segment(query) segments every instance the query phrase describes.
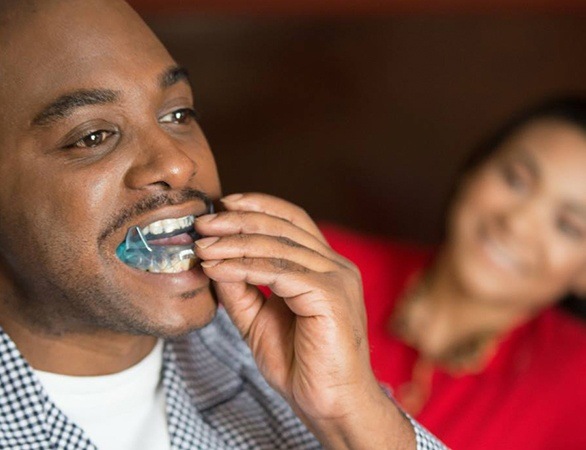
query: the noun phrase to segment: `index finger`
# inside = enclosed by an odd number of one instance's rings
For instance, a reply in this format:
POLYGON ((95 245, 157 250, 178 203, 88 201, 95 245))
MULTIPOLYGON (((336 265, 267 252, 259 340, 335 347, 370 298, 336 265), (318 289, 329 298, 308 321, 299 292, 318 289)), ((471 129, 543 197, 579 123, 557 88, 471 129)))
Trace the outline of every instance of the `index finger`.
POLYGON ((291 223, 312 235, 329 248, 328 243, 315 223, 304 209, 290 202, 271 195, 260 193, 239 193, 226 196, 220 200, 227 210, 234 211, 251 211, 260 212, 283 219, 291 223))

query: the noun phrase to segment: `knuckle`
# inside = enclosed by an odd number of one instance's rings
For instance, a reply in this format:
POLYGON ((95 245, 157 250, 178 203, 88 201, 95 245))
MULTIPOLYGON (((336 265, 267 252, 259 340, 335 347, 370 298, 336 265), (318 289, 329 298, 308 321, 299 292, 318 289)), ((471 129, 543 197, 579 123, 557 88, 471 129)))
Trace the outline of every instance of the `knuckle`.
POLYGON ((243 256, 248 252, 250 244, 249 240, 248 235, 242 234, 237 234, 233 236, 234 241, 232 242, 235 247, 239 249, 239 253, 243 256))
POLYGON ((241 234, 245 229, 246 227, 246 223, 247 213, 244 211, 232 211, 231 214, 232 219, 238 230, 241 234))
POLYGON ((269 262, 272 268, 275 269, 279 272, 286 271, 289 267, 289 263, 287 260, 280 258, 273 258, 269 260, 269 262))
POLYGON ((343 287, 344 290, 355 295, 360 292, 362 292, 362 282, 361 278, 360 273, 356 267, 352 268, 352 267, 343 266, 340 271, 330 272, 330 284, 335 287, 343 287))
POLYGON ((345 284, 345 278, 342 272, 338 271, 331 271, 323 273, 323 276, 325 276, 325 280, 324 286, 327 286, 328 291, 337 289, 345 284))
POLYGON ((300 244, 287 237, 283 236, 278 236, 276 239, 278 243, 288 247, 297 248, 302 247, 300 244))
POLYGON ((248 267, 253 265, 254 264, 254 260, 253 258, 243 257, 241 259, 240 257, 241 264, 248 267))
POLYGON ((300 217, 300 218, 307 219, 310 217, 307 211, 303 208, 297 205, 295 205, 296 215, 300 217))
POLYGON ((234 237, 237 241, 244 242, 246 242, 248 240, 248 236, 244 234, 240 233, 239 234, 235 234, 234 237))
POLYGON ((348 259, 345 259, 346 267, 352 275, 360 281, 362 280, 361 272, 359 268, 355 263, 348 259))

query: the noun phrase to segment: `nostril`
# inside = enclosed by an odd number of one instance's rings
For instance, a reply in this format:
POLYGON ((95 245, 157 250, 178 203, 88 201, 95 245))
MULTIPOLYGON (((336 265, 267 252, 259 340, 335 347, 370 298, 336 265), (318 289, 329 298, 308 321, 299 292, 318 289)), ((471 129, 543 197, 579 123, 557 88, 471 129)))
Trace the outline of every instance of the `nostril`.
POLYGON ((185 151, 185 149, 171 144, 167 142, 159 142, 158 145, 142 146, 141 151, 137 152, 136 159, 132 165, 128 170, 126 176, 126 182, 128 186, 134 189, 155 188, 167 190, 172 189, 181 189, 188 185, 193 179, 197 172, 198 165, 190 153, 185 151))
POLYGON ((162 188, 166 190, 172 189, 171 185, 165 181, 158 181, 154 183, 151 185, 162 188))

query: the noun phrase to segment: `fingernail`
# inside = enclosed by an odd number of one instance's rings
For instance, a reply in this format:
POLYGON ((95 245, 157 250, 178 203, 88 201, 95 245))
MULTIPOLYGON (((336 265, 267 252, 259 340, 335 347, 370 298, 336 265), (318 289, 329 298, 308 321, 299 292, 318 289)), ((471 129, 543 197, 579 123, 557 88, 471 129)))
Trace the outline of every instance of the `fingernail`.
POLYGON ((197 216, 195 220, 196 222, 205 223, 210 222, 216 218, 217 216, 217 214, 207 214, 198 217, 197 216))
POLYGON ((222 198, 221 201, 224 202, 235 202, 243 198, 243 194, 239 193, 235 193, 237 194, 232 194, 222 198))
POLYGON ((203 261, 200 263, 202 267, 206 268, 210 268, 215 266, 219 264, 222 261, 220 260, 212 260, 208 261, 203 261))
POLYGON ((205 237, 195 241, 195 245, 200 248, 204 249, 210 246, 216 242, 221 238, 218 237, 205 237))

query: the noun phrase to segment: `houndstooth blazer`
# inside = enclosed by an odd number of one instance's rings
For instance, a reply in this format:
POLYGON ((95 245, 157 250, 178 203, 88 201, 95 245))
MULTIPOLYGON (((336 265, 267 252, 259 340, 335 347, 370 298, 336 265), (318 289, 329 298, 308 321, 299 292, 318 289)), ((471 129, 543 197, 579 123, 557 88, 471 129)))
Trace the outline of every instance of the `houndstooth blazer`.
MULTIPOLYGON (((183 338, 166 341, 161 375, 166 395, 168 429, 173 450, 216 449, 320 449, 320 444, 293 413, 287 403, 269 387, 257 370, 248 348, 240 338, 224 311, 220 310, 211 324, 183 338)), ((60 411, 47 395, 38 379, 7 334, 0 327, 0 450, 96 450, 95 446, 81 429, 60 411)), ((418 450, 433 450, 446 448, 412 420, 415 429, 418 450)))

